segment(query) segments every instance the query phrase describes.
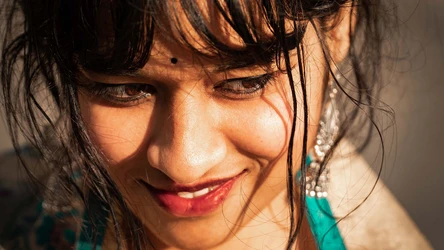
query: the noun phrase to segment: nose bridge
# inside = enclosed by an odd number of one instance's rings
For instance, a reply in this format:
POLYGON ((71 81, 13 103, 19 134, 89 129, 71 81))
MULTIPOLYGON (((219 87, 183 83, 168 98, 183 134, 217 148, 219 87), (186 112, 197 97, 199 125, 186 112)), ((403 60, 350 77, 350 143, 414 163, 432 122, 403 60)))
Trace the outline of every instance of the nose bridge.
POLYGON ((198 180, 203 176, 212 168, 219 164, 224 159, 226 152, 226 148, 222 140, 216 138, 218 133, 210 111, 202 98, 196 97, 190 94, 185 93, 172 98, 168 106, 168 115, 164 116, 162 124, 155 133, 154 137, 148 147, 148 159, 152 167, 157 168, 177 183, 190 183, 198 180))
POLYGON ((210 131, 210 121, 207 121, 204 107, 192 96, 186 96, 183 98, 178 98, 178 100, 172 107, 170 115, 167 119, 167 122, 171 129, 170 132, 171 134, 169 146, 164 149, 163 151, 166 156, 170 156, 177 155, 177 158, 183 160, 185 164, 190 166, 199 165, 199 161, 205 159, 200 155, 205 151, 205 147, 201 148, 202 150, 198 150, 198 145, 205 145, 205 138, 210 131))

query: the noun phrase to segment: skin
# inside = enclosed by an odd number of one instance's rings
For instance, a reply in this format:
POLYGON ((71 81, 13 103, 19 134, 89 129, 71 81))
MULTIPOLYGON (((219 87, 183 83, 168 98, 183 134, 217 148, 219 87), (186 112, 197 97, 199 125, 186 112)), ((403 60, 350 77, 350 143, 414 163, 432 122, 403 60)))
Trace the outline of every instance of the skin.
MULTIPOLYGON (((212 72, 215 63, 198 57, 185 48, 156 34, 150 59, 137 76, 110 76, 87 71, 83 72, 86 80, 115 84, 127 84, 140 83, 154 85, 156 94, 132 106, 110 104, 86 92, 80 92, 79 97, 83 119, 95 144, 109 161, 109 173, 116 182, 135 215, 139 217, 149 233, 148 238, 159 249, 283 249, 288 239, 289 213, 286 197, 286 158, 293 111, 287 74, 277 71, 270 83, 259 94, 252 96, 239 96, 216 90, 214 86, 226 79, 261 75, 268 72, 260 68, 239 69, 220 73, 212 72), (235 184, 224 203, 215 211, 204 216, 191 218, 172 215, 157 205, 146 188, 138 182, 142 179, 155 187, 168 187, 175 183, 192 185, 211 180, 236 176, 245 172, 235 184), (172 57, 179 59, 177 65, 170 62, 172 57)), ((313 27, 309 24, 304 40, 306 56, 306 71, 309 120, 303 121, 302 99, 297 68, 291 72, 296 82, 298 106, 294 151, 294 166, 299 167, 302 147, 303 123, 308 122, 308 142, 311 149, 318 126, 322 103, 323 89, 328 78, 326 63, 313 27)), ((316 249, 308 226, 305 221, 297 245, 297 249, 316 249)), ((105 241, 109 248, 115 242, 110 228, 105 241)), ((292 64, 296 66, 295 55, 292 51, 292 64)), ((342 44, 335 44, 336 48, 341 48, 342 44)), ((275 71, 272 65, 268 71, 275 71)))

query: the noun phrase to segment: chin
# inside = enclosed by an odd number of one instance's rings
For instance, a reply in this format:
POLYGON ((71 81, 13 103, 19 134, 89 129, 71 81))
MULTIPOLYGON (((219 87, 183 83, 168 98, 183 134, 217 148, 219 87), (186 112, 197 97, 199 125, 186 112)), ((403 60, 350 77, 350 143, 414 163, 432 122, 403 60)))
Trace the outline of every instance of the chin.
POLYGON ((152 208, 148 211, 135 215, 142 219, 142 223, 146 226, 150 241, 156 246, 156 249, 206 249, 216 249, 233 237, 238 229, 237 226, 243 224, 241 216, 243 210, 240 203, 239 195, 235 195, 222 204, 221 208, 209 215, 198 217, 176 217, 167 213, 160 207, 152 208), (140 217, 144 214, 146 216, 149 212, 151 216, 140 217))
MULTIPOLYGON (((156 249, 206 249, 227 249, 226 243, 231 241, 239 231, 247 225, 253 216, 252 209, 248 206, 254 189, 254 182, 250 183, 251 179, 244 182, 241 181, 235 184, 229 195, 217 209, 208 214, 199 216, 191 217, 178 216, 170 213, 162 207, 151 197, 150 201, 145 197, 145 204, 139 203, 136 207, 132 206, 134 214, 140 219, 145 226, 150 240, 156 247, 156 249)), ((261 203, 255 203, 255 208, 261 203)))
MULTIPOLYGON (((223 249, 222 244, 233 236, 231 232, 227 226, 221 228, 217 228, 211 225, 212 224, 208 224, 198 228, 193 227, 193 228, 188 227, 183 230, 176 230, 167 235, 152 235, 157 239, 153 239, 153 243, 155 243, 156 249, 163 249, 168 250, 172 249, 195 250, 223 249)), ((182 227, 178 227, 182 229, 182 227)))

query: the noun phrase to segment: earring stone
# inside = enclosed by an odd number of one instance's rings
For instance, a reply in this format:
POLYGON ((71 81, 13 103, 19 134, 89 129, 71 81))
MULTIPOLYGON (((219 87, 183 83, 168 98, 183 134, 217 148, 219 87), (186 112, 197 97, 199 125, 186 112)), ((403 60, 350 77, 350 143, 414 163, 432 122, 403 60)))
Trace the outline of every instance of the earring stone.
POLYGON ((339 113, 336 100, 338 91, 336 87, 336 81, 340 78, 336 75, 336 79, 332 79, 328 84, 321 116, 318 132, 316 136, 316 142, 313 151, 309 153, 309 156, 307 160, 306 185, 306 195, 318 198, 324 198, 328 196, 329 168, 322 164, 328 152, 334 144, 339 132, 339 113))

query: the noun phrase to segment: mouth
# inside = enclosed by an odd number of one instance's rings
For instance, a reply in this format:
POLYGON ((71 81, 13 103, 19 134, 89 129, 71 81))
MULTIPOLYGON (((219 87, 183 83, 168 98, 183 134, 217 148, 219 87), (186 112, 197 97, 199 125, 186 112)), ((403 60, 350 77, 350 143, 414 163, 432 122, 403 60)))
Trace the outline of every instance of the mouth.
POLYGON ((140 181, 149 191, 160 206, 168 212, 176 216, 183 217, 195 217, 207 215, 216 210, 226 199, 235 183, 245 172, 245 171, 233 177, 210 181, 192 186, 175 185, 166 189, 155 188, 144 181, 140 181))

